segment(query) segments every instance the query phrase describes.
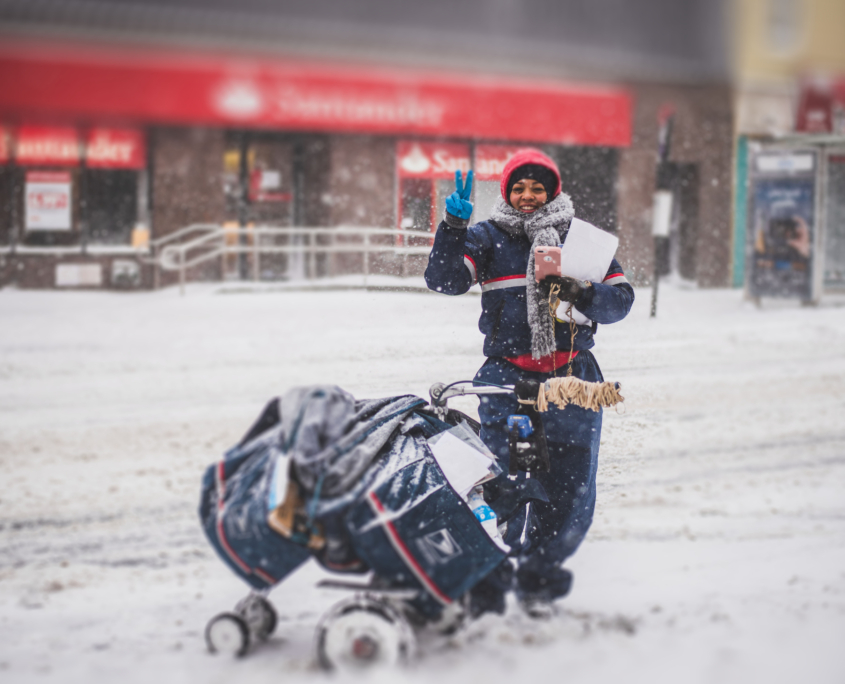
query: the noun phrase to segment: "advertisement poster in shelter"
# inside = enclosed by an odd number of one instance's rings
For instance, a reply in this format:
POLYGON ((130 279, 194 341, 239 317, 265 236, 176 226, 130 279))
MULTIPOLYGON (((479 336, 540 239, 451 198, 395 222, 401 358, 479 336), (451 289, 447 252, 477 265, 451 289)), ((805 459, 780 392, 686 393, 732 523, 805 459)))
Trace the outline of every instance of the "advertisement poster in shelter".
POLYGON ((752 182, 750 211, 748 289, 752 297, 796 298, 805 301, 813 300, 814 243, 816 230, 814 156, 806 155, 777 155, 761 156, 756 159, 757 172, 752 182))

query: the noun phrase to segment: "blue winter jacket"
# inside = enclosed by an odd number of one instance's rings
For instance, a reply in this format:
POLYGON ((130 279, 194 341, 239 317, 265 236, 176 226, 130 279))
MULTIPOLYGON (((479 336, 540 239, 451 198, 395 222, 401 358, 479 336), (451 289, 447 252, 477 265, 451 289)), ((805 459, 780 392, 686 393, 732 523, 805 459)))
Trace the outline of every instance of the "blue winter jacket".
MULTIPOLYGON (((452 228, 444 221, 438 226, 424 279, 431 290, 451 295, 465 294, 476 281, 482 284, 482 311, 478 327, 485 336, 484 355, 490 357, 514 357, 531 353, 531 331, 528 323, 526 297, 526 269, 531 243, 525 234, 514 237, 499 228, 491 221, 484 221, 467 228, 452 228)), ((602 283, 593 282, 573 305, 592 321, 592 325, 578 325, 574 348, 579 351, 593 348, 597 325, 617 322, 627 315, 634 301, 634 292, 615 258, 602 283)), ((570 351, 570 331, 568 323, 558 323, 555 327, 557 350, 570 351)))

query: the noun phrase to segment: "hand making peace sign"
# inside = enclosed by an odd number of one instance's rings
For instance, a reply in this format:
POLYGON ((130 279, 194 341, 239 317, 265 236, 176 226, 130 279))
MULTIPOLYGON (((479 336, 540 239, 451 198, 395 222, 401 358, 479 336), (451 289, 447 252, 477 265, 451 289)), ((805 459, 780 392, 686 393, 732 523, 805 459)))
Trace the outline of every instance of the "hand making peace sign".
POLYGON ((456 191, 446 198, 446 209, 449 214, 465 220, 469 219, 473 210, 473 205, 468 201, 471 195, 473 179, 473 171, 469 169, 466 179, 466 184, 464 184, 461 170, 455 170, 455 177, 456 191))

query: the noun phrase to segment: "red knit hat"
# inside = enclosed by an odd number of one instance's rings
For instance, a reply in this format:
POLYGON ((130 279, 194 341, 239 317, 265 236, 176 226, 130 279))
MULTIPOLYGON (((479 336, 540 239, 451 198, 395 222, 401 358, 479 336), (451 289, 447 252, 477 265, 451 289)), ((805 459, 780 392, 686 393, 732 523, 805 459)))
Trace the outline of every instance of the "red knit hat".
POLYGON ((560 174, 557 165, 549 157, 539 150, 534 148, 523 148, 515 153, 508 161, 503 170, 501 178, 501 194, 505 201, 509 203, 508 191, 509 181, 513 173, 520 167, 528 165, 534 165, 541 166, 548 169, 554 176, 556 180, 556 185, 550 194, 549 199, 556 197, 561 191, 561 185, 560 174))

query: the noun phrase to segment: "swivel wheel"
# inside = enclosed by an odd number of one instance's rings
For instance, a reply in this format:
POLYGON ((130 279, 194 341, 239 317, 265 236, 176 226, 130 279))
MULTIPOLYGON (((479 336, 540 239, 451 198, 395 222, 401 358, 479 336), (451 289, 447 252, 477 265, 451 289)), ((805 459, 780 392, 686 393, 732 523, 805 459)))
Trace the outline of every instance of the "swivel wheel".
POLYGON ((321 667, 327 670, 346 672, 397 666, 406 663, 412 657, 415 646, 415 638, 411 628, 401 613, 386 600, 367 596, 356 596, 336 604, 323 618, 317 629, 316 638, 317 655, 321 667))
POLYGON ((205 638, 208 649, 211 653, 222 653, 238 657, 244 656, 248 651, 250 643, 250 632, 247 623, 241 616, 234 613, 221 613, 210 620, 205 631, 205 638))
POLYGON ((258 594, 251 594, 236 604, 235 613, 241 617, 247 625, 251 636, 263 641, 267 639, 276 629, 278 619, 275 609, 267 599, 258 594))

